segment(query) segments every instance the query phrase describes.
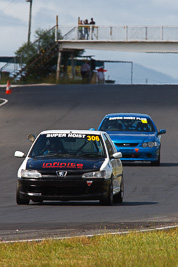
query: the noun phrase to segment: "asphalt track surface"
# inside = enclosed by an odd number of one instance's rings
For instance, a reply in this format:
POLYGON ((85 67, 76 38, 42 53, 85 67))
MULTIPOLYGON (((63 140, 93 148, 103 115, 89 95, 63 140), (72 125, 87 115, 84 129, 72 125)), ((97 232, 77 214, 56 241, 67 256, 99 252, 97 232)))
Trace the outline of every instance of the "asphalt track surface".
POLYGON ((178 221, 178 86, 164 85, 160 86, 140 85, 54 85, 50 86, 40 86, 14 87, 11 95, 5 95, 5 88, 0 88, 0 98, 8 98, 8 103, 0 107, 0 241, 11 240, 77 235, 140 228, 148 228, 156 226, 175 225, 178 221), (113 112, 131 112, 146 113, 150 115, 157 125, 158 129, 167 129, 167 134, 162 136, 161 166, 153 167, 146 164, 124 165, 125 195, 123 204, 110 207, 102 206, 96 201, 45 202, 41 204, 32 203, 28 205, 17 206, 15 199, 17 172, 22 160, 14 157, 14 153, 17 149, 26 153, 31 145, 26 137, 30 133, 37 134, 43 130, 50 129, 88 129, 92 127, 96 128, 105 114, 113 112))

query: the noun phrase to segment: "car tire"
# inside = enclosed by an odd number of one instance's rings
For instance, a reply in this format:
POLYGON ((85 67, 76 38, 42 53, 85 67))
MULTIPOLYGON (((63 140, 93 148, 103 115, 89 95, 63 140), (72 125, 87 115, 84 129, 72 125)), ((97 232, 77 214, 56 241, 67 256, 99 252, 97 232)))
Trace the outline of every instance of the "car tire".
POLYGON ((154 166, 160 166, 160 152, 159 150, 158 160, 156 161, 151 162, 151 165, 154 166))
POLYGON ((124 181, 122 176, 122 180, 120 188, 120 192, 118 194, 114 195, 114 202, 117 203, 122 203, 123 202, 124 192, 124 181))
POLYGON ((16 203, 19 205, 28 205, 29 203, 29 199, 22 199, 20 196, 20 191, 18 187, 17 186, 16 195, 16 203))
POLYGON ((101 205, 112 206, 114 202, 113 191, 113 182, 111 179, 111 181, 108 194, 107 198, 105 199, 100 200, 100 203, 101 205))

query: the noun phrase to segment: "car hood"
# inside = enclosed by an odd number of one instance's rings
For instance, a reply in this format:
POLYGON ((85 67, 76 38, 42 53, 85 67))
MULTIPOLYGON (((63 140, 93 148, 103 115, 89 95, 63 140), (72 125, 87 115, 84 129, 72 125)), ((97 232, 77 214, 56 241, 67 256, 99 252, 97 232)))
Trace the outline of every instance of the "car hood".
POLYGON ((46 172, 44 171, 60 170, 99 170, 105 159, 104 158, 100 159, 85 159, 67 158, 58 159, 54 158, 42 159, 34 159, 30 158, 27 160, 26 169, 31 169, 46 172))
POLYGON ((138 133, 140 134, 132 132, 131 133, 125 132, 113 132, 115 133, 111 132, 107 132, 111 138, 113 142, 142 142, 146 140, 147 141, 151 141, 155 140, 156 136, 156 133, 138 133))

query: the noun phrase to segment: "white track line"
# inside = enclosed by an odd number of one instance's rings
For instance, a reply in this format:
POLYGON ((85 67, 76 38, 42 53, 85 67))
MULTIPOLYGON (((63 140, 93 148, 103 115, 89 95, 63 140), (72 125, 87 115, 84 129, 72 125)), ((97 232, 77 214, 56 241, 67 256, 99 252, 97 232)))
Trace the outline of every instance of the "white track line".
POLYGON ((122 231, 120 232, 105 233, 97 234, 86 235, 76 236, 64 237, 48 238, 30 239, 23 240, 7 241, 0 241, 0 244, 5 243, 15 243, 32 242, 40 242, 50 240, 59 240, 75 238, 87 237, 90 238, 95 236, 110 235, 117 235, 128 234, 132 232, 138 232, 136 233, 156 231, 171 229, 176 228, 178 227, 178 225, 174 225, 176 226, 170 226, 154 228, 139 230, 122 231))
POLYGON ((2 106, 8 102, 8 101, 9 100, 5 99, 0 98, 0 99, 4 101, 4 102, 0 104, 0 106, 2 106))

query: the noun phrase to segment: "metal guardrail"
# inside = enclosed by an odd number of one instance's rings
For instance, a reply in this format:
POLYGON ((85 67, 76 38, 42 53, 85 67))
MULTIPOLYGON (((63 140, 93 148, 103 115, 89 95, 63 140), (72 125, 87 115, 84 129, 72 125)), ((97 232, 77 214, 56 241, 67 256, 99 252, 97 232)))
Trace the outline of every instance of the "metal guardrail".
POLYGON ((155 41, 162 42, 168 41, 169 42, 178 42, 178 26, 112 26, 82 25, 74 26, 66 25, 68 26, 59 25, 59 29, 62 34, 64 40, 84 40, 107 41, 123 41, 127 42, 132 41, 144 41, 151 42, 155 41))

